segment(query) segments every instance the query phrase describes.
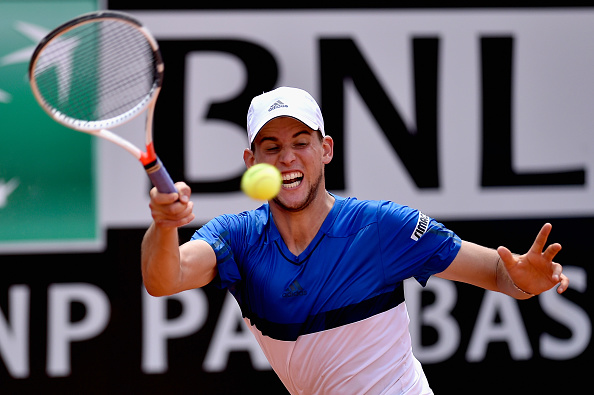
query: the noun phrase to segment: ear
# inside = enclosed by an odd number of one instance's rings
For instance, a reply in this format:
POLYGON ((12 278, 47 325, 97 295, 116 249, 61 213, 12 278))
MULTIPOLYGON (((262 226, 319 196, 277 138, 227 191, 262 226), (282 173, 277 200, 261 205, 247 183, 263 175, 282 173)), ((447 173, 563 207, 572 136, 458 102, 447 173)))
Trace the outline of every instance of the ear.
POLYGON ((323 140, 322 142, 323 148, 323 163, 328 165, 331 161, 333 157, 333 150, 334 144, 333 140, 331 136, 326 135, 323 140))
POLYGON ((249 148, 245 148, 244 151, 243 156, 244 162, 247 168, 249 168, 255 164, 255 159, 254 154, 249 148))

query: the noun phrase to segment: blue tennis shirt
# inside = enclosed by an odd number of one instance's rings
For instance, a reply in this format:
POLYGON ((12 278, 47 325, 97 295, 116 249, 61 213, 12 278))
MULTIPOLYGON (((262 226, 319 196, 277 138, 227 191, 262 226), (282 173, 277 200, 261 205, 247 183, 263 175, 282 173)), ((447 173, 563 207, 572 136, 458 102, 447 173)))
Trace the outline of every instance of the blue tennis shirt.
POLYGON ((458 252, 462 241, 455 234, 419 211, 387 201, 363 201, 335 196, 335 203, 316 236, 305 250, 297 256, 291 253, 285 244, 271 216, 268 204, 237 215, 223 215, 213 219, 196 232, 193 238, 207 241, 216 252, 218 273, 214 281, 219 287, 228 288, 239 304, 243 315, 265 335, 277 340, 294 341, 300 336, 330 329, 362 320, 391 309, 404 301, 402 281, 412 277, 424 285, 430 276, 446 269, 458 252))

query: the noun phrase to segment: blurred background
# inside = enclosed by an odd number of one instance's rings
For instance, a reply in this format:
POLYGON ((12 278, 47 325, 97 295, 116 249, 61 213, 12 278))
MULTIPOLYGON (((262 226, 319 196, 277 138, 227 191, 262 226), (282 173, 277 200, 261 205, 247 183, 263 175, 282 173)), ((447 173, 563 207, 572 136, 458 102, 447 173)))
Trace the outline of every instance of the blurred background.
MULTIPOLYGON (((247 144, 244 120, 251 97, 284 84, 308 90, 321 104, 327 132, 335 138, 335 158, 327 170, 327 186, 333 193, 365 199, 384 199, 418 208, 455 231, 461 238, 495 248, 502 244, 519 253, 526 252, 544 222, 554 224, 550 240, 564 246, 558 257, 572 283, 562 296, 550 291, 526 302, 434 278, 423 288, 411 281, 405 285, 414 348, 436 393, 579 393, 590 381, 583 374, 592 363, 592 230, 594 226, 594 77, 594 7, 569 3, 538 6, 523 1, 496 5, 491 2, 367 1, 345 7, 334 2, 227 1, 222 5, 198 5, 193 1, 170 0, 154 9, 128 0, 0 0, 0 394, 84 393, 201 394, 286 393, 244 325, 233 298, 209 286, 166 298, 151 298, 143 289, 140 271, 140 242, 151 220, 148 204, 149 181, 141 166, 122 149, 57 125, 36 105, 26 77, 30 56, 41 38, 58 25, 82 13, 105 8, 129 12, 143 22, 159 41, 165 63, 165 81, 155 114, 155 148, 174 179, 191 185, 197 220, 180 230, 180 240, 187 241, 198 227, 217 214, 238 212, 259 206, 238 190, 243 167, 242 153, 247 144)), ((143 142, 144 117, 122 126, 121 133, 139 144, 143 142)))

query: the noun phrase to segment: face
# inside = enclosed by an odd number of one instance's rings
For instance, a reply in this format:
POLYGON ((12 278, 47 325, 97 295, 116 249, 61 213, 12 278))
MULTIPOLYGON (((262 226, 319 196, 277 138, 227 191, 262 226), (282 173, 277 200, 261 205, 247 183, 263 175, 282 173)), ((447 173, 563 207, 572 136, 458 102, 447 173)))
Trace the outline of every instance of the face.
POLYGON ((266 163, 271 164, 278 168, 283 176, 283 185, 279 194, 272 202, 287 211, 300 211, 307 207, 325 194, 324 166, 331 161, 333 150, 333 140, 327 135, 322 141, 318 131, 314 131, 298 120, 288 117, 279 117, 268 122, 260 131, 254 141, 254 151, 246 150, 244 154, 244 159, 248 167, 258 163, 266 163))

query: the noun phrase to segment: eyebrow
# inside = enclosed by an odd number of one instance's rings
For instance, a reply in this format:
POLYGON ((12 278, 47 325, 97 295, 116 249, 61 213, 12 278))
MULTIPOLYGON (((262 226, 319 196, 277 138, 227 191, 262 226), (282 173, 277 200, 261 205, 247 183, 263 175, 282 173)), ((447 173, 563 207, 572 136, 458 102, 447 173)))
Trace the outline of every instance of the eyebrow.
MULTIPOLYGON (((260 143, 264 142, 265 141, 278 141, 278 137, 274 136, 276 135, 273 135, 269 136, 263 137, 260 139, 260 143)), ((303 134, 311 135, 312 133, 311 131, 307 130, 302 130, 300 131, 295 133, 292 137, 293 138, 295 138, 303 134)))

